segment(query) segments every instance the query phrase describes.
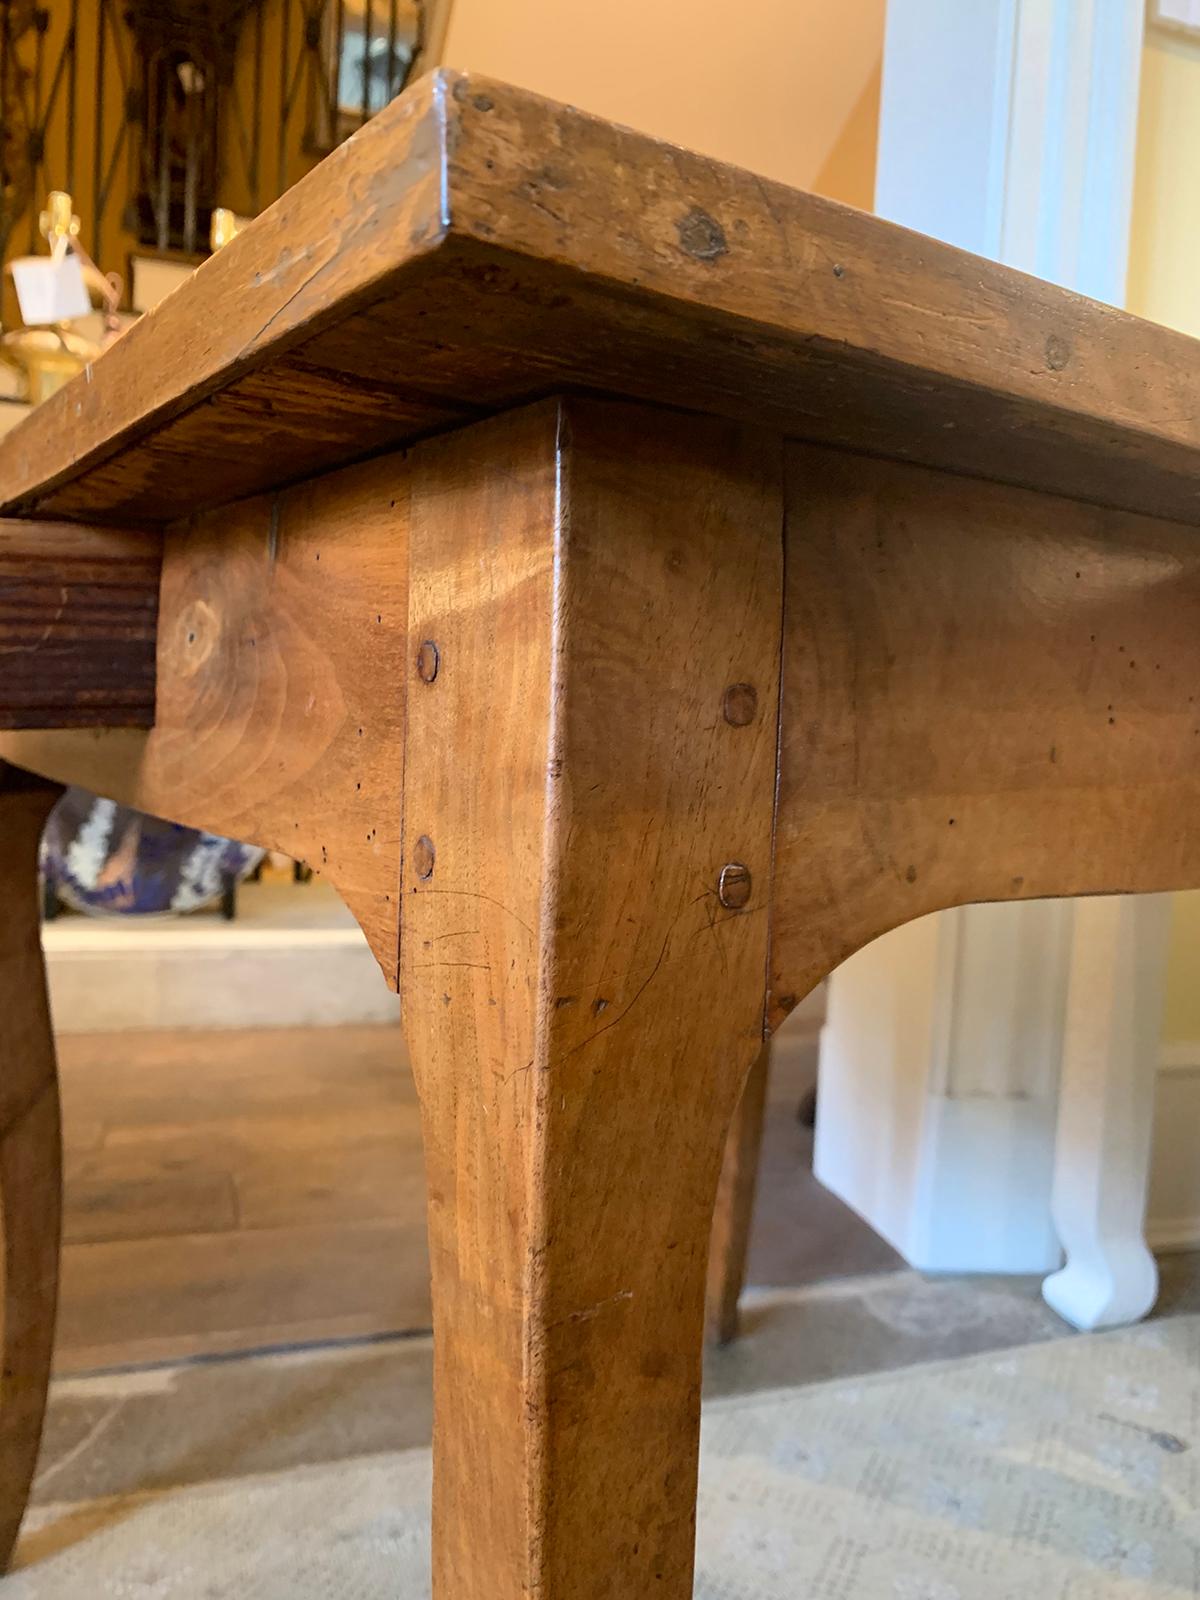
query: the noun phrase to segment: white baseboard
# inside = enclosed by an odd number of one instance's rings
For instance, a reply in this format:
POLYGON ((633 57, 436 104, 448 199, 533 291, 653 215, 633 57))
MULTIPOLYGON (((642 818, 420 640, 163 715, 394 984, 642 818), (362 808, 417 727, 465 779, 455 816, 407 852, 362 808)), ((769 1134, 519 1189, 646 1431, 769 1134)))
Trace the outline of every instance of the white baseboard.
POLYGON ((49 989, 56 1030, 63 1033, 164 1029, 200 1029, 397 1023, 400 1007, 357 928, 259 929, 198 925, 195 932, 175 927, 166 938, 154 929, 121 931, 105 944, 81 921, 48 927, 45 937, 49 989))
POLYGON ((1169 1254, 1195 1251, 1200 1248, 1200 1215, 1190 1217, 1165 1219, 1148 1218, 1146 1228, 1146 1241, 1150 1249, 1157 1254, 1169 1254))

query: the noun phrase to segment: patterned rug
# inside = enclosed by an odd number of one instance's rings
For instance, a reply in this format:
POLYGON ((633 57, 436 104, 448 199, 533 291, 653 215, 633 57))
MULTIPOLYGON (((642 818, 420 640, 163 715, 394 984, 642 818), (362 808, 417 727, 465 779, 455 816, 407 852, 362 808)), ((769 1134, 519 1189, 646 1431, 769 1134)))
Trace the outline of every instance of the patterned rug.
MULTIPOLYGON (((1200 1318, 1193 1314, 1110 1335, 1064 1340, 866 1378, 714 1401, 705 1409, 697 1600, 1165 1600, 1200 1595, 1200 1318)), ((428 1595, 428 1452, 403 1450, 89 1504, 41 1505, 21 1550, 28 1564, 0 1584, 2 1600, 417 1600, 428 1595)))

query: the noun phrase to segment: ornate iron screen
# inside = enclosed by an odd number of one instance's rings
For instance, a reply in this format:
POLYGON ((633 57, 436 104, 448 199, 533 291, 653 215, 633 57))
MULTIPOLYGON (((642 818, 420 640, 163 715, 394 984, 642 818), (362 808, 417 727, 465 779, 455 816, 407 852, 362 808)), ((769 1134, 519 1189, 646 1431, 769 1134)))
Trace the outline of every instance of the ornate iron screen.
POLYGON ((216 204, 253 214, 278 196, 312 164, 397 94, 421 66, 426 50, 425 0, 123 0, 0 0, 0 256, 5 260, 37 247, 37 215, 49 188, 70 191, 92 254, 106 268, 120 268, 132 248, 193 255, 206 249, 210 213, 216 204))

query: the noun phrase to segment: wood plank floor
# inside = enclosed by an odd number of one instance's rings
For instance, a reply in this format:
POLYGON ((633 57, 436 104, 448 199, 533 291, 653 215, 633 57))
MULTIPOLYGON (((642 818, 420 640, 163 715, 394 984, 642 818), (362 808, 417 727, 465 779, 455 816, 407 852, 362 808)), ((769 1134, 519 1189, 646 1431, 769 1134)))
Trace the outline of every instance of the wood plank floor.
MULTIPOLYGON (((56 1370, 67 1372, 334 1339, 424 1330, 430 1325, 419 1114, 401 1034, 395 1027, 355 1027, 64 1036, 58 1041, 63 1090, 66 1191, 64 1261, 56 1370)), ((781 1056, 774 1082, 751 1264, 752 1280, 771 1285, 798 1284, 838 1272, 875 1271, 899 1261, 881 1241, 811 1179, 810 1137, 795 1121, 795 1105, 812 1065, 812 1047, 781 1056)))
POLYGON ((313 1340, 427 1328, 430 1323, 418 1109, 398 1029, 355 1028, 69 1036, 59 1040, 64 1105, 65 1193, 63 1285, 56 1367, 68 1371, 313 1340))

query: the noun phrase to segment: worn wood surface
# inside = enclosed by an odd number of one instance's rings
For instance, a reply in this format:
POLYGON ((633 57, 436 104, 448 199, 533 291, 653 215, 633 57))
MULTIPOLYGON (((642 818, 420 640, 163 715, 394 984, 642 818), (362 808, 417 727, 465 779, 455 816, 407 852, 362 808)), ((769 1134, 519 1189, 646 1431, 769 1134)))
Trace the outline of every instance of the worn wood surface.
MULTIPOLYGON (((435 1307, 445 1331, 438 1348, 437 1573, 444 1596, 637 1593, 688 1594, 704 1259, 723 1138, 760 1039, 768 962, 771 1022, 856 947, 909 917, 970 900, 1200 886, 1200 843, 1186 825, 1200 798, 1200 549, 1192 526, 815 444, 780 445, 770 430, 580 399, 533 407, 171 528, 165 545, 155 730, 1 733, 0 756, 165 814, 306 854, 343 889, 393 982, 398 944, 429 1159, 435 1307), (774 887, 770 884, 777 720, 780 732, 774 887)), ((749 1120, 734 1135, 718 1315, 731 1316, 754 1144, 749 1120)))
POLYGON ((1194 521, 1200 520, 1200 362, 1193 340, 823 199, 806 195, 485 79, 445 71, 422 80, 267 211, 160 308, 0 445, 0 507, 46 515, 158 522, 271 487, 559 388, 584 387, 755 421, 787 432, 1194 521))
POLYGON ((61 790, 0 764, 0 891, 4 899, 0 922, 0 1231, 3 1237, 2 1365, 0 1369, 0 1571, 7 1567, 28 1496, 40 1441, 54 1334, 59 1258, 61 1190, 61 1152, 57 1076, 40 941, 37 854, 42 825, 61 790))
POLYGON ((413 484, 410 657, 426 638, 439 646, 437 678, 411 688, 406 750, 401 1003, 425 1121, 435 1325, 434 1593, 446 1600, 643 1595, 690 1598, 705 1264, 723 1138, 744 1078, 761 1047, 775 755, 782 545, 777 451, 724 424, 574 402, 496 420, 425 448, 413 484), (743 910, 724 911, 715 892, 722 866, 733 859, 750 868, 754 890, 743 910), (735 727, 721 713, 731 683, 756 685, 758 716, 735 727))
POLYGON ((709 1258, 706 1308, 709 1339, 718 1345, 732 1342, 739 1332, 739 1300, 744 1283, 757 1186, 769 1079, 770 1046, 764 1045, 750 1072, 727 1137, 713 1220, 709 1258))
MULTIPOLYGON (((723 1143, 765 1027, 854 948, 909 917, 967 900, 1200 885, 1200 605, 1200 364, 1194 342, 897 229, 488 81, 447 72, 421 83, 347 144, 0 446, 0 511, 165 530, 154 730, 0 731, 0 756, 173 818, 285 849, 329 873, 362 923, 390 982, 400 971, 427 1146, 437 1362, 434 1584, 438 1600, 689 1598, 705 1267, 723 1143), (583 388, 712 415, 658 412, 576 398, 474 422, 533 397, 583 388), (379 451, 452 427, 402 460, 379 451)), ((6 1261, 0 1483, 15 1528, 40 1417, 53 1297, 58 1118, 33 924, 32 841, 40 791, 0 834, 0 865, 30 876, 5 930, 10 1032, 30 1090, 0 1127, 6 1261)), ((754 1143, 744 1122, 722 1238, 735 1261, 754 1143)))
POLYGON ((933 910, 975 901, 1200 887, 1200 626, 1200 545, 1192 528, 835 451, 797 445, 788 458, 787 588, 772 974, 774 1019, 855 949, 893 926, 933 910))
POLYGON ((252 499, 182 524, 165 541, 158 650, 158 705, 153 732, 0 733, 0 748, 18 763, 172 820, 281 850, 309 862, 332 880, 360 922, 391 986, 396 986, 399 814, 407 613, 407 468, 399 454, 342 471, 294 491, 252 499))
POLYGON ((154 711, 156 625, 162 541, 155 535, 60 523, 36 523, 0 517, 0 728, 115 726, 149 727, 154 711))

